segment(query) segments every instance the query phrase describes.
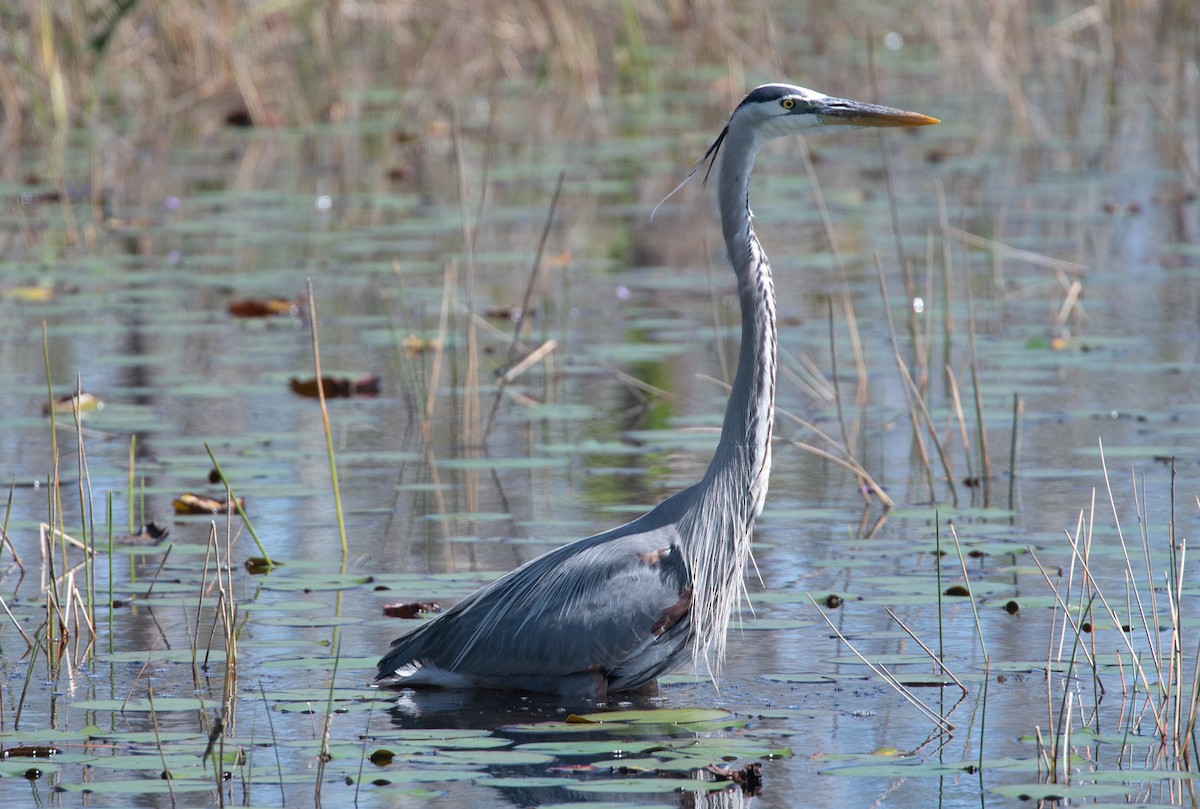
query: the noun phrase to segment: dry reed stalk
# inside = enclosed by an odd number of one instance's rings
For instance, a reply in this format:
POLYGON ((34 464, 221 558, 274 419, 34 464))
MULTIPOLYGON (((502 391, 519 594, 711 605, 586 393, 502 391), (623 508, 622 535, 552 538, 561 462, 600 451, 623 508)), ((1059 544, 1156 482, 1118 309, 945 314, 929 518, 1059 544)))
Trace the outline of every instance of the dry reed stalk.
POLYGON ((986 662, 990 658, 983 633, 977 606, 966 565, 965 558, 957 534, 956 527, 951 522, 950 530, 960 564, 964 585, 967 589, 969 602, 971 606, 976 630, 976 635, 979 641, 982 653, 986 662))
POLYGON ((950 668, 945 665, 944 656, 935 653, 888 607, 884 610, 892 619, 931 659, 938 670, 949 676, 964 696, 969 693, 966 687, 950 668))
POLYGON ((948 363, 945 367, 947 383, 951 396, 952 410, 954 414, 954 418, 958 426, 963 448, 967 478, 975 481, 975 473, 972 458, 971 445, 965 419, 958 383, 952 368, 948 363))
POLYGON ((150 707, 150 717, 155 740, 162 767, 161 778, 166 781, 172 807, 177 805, 172 782, 173 778, 167 765, 165 747, 162 742, 158 719, 154 701, 153 686, 147 686, 147 696, 150 707))
POLYGON ((870 669, 941 731, 949 731, 954 728, 944 717, 940 716, 929 708, 912 694, 911 690, 898 680, 895 675, 882 666, 872 662, 856 648, 827 616, 810 594, 806 595, 814 607, 829 627, 844 645, 870 669))
POLYGON ((13 560, 20 572, 21 579, 18 580, 18 587, 25 574, 25 567, 9 536, 8 530, 9 520, 12 510, 13 499, 16 487, 16 481, 15 477, 10 483, 3 519, 0 523, 0 544, 7 548, 13 556, 13 560))
MULTIPOLYGON (((331 480, 331 486, 342 554, 343 564, 348 556, 348 545, 338 477, 336 460, 320 362, 320 348, 318 332, 316 305, 312 281, 310 277, 307 281, 307 296, 312 352, 317 391, 331 480)), ((241 506, 237 505, 240 515, 242 512, 241 506)), ((271 564, 264 551, 264 558, 271 564)), ((237 503, 231 496, 231 503, 237 503)))

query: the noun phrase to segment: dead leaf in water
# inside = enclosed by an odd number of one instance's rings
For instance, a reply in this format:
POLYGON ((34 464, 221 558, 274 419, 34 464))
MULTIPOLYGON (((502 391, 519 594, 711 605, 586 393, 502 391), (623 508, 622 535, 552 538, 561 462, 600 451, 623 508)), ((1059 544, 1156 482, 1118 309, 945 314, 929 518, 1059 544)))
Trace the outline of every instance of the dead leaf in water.
POLYGON ((424 338, 411 334, 403 338, 402 345, 405 351, 410 354, 419 354, 429 350, 438 348, 440 344, 436 339, 430 338, 424 338))
MULTIPOLYGON (((347 398, 355 396, 377 396, 380 392, 380 380, 378 376, 371 374, 356 380, 343 377, 322 376, 321 381, 321 387, 326 398, 347 398)), ((293 377, 289 383, 290 388, 295 394, 316 399, 319 395, 317 378, 298 379, 293 377)))
MULTIPOLYGON (((83 414, 104 409, 104 402, 97 396, 87 392, 67 394, 56 397, 53 404, 53 409, 55 413, 71 414, 77 406, 80 413, 83 414)), ((43 405, 43 415, 49 415, 51 407, 43 405)))
POLYGON ((62 752, 60 749, 49 745, 17 745, 19 746, 8 747, 0 749, 0 758, 6 759, 13 758, 31 758, 50 757, 58 754, 62 752))
POLYGON ((197 494, 185 492, 173 501, 176 514, 185 515, 193 515, 222 513, 237 508, 244 508, 244 498, 236 498, 236 506, 232 506, 228 501, 197 494))
POLYGON ((394 602, 383 605, 382 609, 384 616, 408 619, 416 618, 420 613, 441 613, 441 605, 435 602, 394 602))
POLYGON ((295 317, 300 316, 302 309, 297 301, 280 298, 269 298, 267 299, 243 299, 233 300, 228 303, 228 311, 232 316, 242 318, 259 318, 283 315, 295 317))

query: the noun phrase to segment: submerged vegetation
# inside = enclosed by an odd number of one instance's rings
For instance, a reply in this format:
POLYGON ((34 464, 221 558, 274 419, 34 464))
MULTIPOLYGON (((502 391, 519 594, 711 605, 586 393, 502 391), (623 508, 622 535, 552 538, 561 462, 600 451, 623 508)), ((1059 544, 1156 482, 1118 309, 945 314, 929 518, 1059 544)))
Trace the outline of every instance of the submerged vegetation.
POLYGON ((165 795, 172 804, 393 803, 395 794, 543 806, 595 798, 732 806, 757 789, 776 806, 803 788, 819 805, 844 799, 844 785, 913 805, 980 805, 1009 799, 1195 805, 1199 641, 1187 534, 1197 515, 1200 178, 1200 5, 1184 3, 937 3, 895 7, 659 4, 113 3, 20 1, 1 10, 0 113, 0 359, 0 472, 8 483, 0 531, 0 792, 47 802, 53 791, 165 795), (383 692, 366 686, 398 620, 416 621, 548 547, 620 521, 697 478, 714 440, 736 344, 736 307, 699 182, 647 219, 750 85, 779 78, 938 114, 938 131, 800 146, 801 159, 764 154, 754 194, 780 292, 781 352, 775 472, 723 683, 686 671, 666 682, 662 700, 611 712, 521 698, 383 692))

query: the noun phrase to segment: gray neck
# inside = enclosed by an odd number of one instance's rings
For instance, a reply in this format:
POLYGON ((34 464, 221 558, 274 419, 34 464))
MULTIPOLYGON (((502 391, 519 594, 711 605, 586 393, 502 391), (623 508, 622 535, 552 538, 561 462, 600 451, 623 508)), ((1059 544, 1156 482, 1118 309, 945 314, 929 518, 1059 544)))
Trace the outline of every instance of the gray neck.
POLYGON ((717 176, 720 209, 728 255, 737 278, 742 321, 742 337, 737 371, 728 401, 721 439, 703 480, 683 493, 685 508, 677 525, 692 577, 694 600, 690 614, 693 654, 697 659, 711 651, 710 671, 717 675, 724 656, 726 632, 731 611, 744 589, 743 576, 750 550, 752 527, 765 499, 771 461, 770 449, 776 365, 775 300, 770 267, 751 226, 747 200, 749 175, 759 143, 755 134, 739 131, 740 127, 727 132, 717 176))
POLYGON ((705 477, 705 483, 717 484, 718 478, 731 496, 740 501, 745 496, 751 519, 761 510, 771 463, 770 442, 773 419, 777 351, 775 294, 769 262, 753 230, 748 202, 749 178, 761 140, 754 130, 731 129, 726 138, 717 175, 720 212, 728 256, 737 279, 742 323, 742 336, 737 371, 727 405, 722 436, 714 459, 705 477))

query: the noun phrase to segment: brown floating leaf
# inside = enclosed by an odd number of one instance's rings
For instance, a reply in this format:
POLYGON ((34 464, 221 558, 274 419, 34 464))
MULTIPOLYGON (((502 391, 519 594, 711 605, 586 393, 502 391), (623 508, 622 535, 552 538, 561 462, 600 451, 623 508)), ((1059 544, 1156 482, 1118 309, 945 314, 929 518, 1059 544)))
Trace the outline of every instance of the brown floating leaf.
MULTIPOLYGON (((56 397, 53 404, 54 413, 72 413, 77 403, 78 409, 81 414, 103 409, 104 405, 103 401, 95 395, 87 392, 80 394, 67 394, 56 397)), ((50 406, 43 406, 43 415, 49 415, 50 406)))
POLYGON ((258 318, 283 315, 295 317, 299 316, 302 311, 300 305, 297 301, 278 298, 269 298, 267 299, 243 299, 233 300, 228 303, 228 311, 233 317, 250 318, 258 318))
MULTIPOLYGON (((354 396, 377 396, 380 392, 380 380, 378 376, 371 374, 357 380, 341 377, 322 376, 321 384, 325 398, 346 398, 354 396)), ((304 379, 292 378, 289 383, 291 390, 299 395, 311 398, 319 397, 317 378, 304 379)))
POLYGON ((422 613, 441 613, 441 605, 435 602, 394 602, 384 604, 382 608, 383 614, 390 617, 409 619, 415 618, 422 613))
MULTIPOLYGON (((176 514, 186 515, 191 514, 209 514, 222 513, 236 508, 227 501, 193 493, 185 492, 173 501, 176 514)), ((236 507, 244 507, 244 498, 236 498, 236 507)))
POLYGON ((402 346, 407 353, 412 354, 419 354, 439 347, 439 343, 436 339, 430 338, 423 338, 417 335, 410 334, 402 339, 402 346))
POLYGON ((19 757, 23 758, 36 757, 49 757, 57 754, 62 751, 57 748, 46 745, 21 745, 19 746, 7 747, 0 750, 0 757, 6 759, 19 757))
POLYGON ((485 315, 490 318, 507 319, 517 323, 521 322, 527 317, 533 317, 537 311, 535 308, 531 308, 527 311, 517 304, 512 306, 497 306, 491 307, 485 310, 485 315))

